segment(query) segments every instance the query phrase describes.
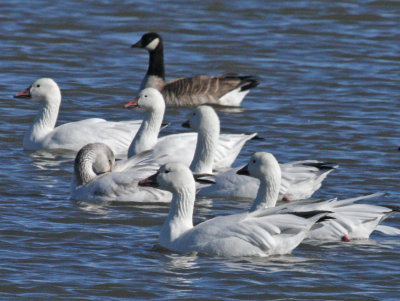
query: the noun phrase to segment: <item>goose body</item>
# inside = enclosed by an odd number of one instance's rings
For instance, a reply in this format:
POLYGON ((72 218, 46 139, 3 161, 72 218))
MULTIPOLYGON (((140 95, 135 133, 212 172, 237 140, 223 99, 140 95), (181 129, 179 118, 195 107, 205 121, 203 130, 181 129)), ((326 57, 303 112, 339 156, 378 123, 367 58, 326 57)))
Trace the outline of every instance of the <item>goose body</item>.
POLYGON ((127 160, 116 161, 112 150, 106 145, 102 143, 93 143, 85 146, 78 152, 74 164, 74 178, 71 185, 71 189, 70 198, 79 201, 93 202, 112 201, 152 202, 169 202, 172 194, 155 188, 138 186, 139 181, 146 178, 157 170, 160 165, 154 164, 149 162, 149 156, 151 152, 144 152, 127 160))
POLYGON ((158 172, 157 181, 161 188, 169 191, 173 194, 169 214, 160 231, 159 240, 160 245, 172 251, 180 253, 197 252, 211 255, 224 256, 265 256, 290 253, 306 236, 309 230, 324 214, 318 214, 309 219, 302 218, 292 214, 270 214, 270 210, 268 210, 217 217, 194 226, 192 220, 195 197, 195 185, 192 173, 188 167, 180 163, 169 163, 162 166, 158 172))
POLYGON ((253 76, 239 76, 231 74, 212 76, 200 75, 192 77, 176 79, 165 83, 164 58, 162 37, 156 33, 152 32, 144 34, 140 40, 131 47, 147 49, 149 53, 149 67, 141 85, 140 90, 150 87, 157 89, 162 93, 168 106, 194 106, 202 104, 215 104, 227 106, 239 106, 243 99, 250 90, 258 85, 258 80, 253 76))
MULTIPOLYGON (((335 167, 319 161, 313 160, 307 160, 281 164, 282 177, 279 196, 279 200, 291 200, 308 199, 317 190, 321 187, 321 183, 326 177, 335 167)), ((183 125, 191 127, 199 133, 199 139, 197 144, 194 158, 190 166, 193 173, 198 174, 213 173, 214 167, 215 156, 220 156, 216 154, 218 140, 220 136, 220 123, 217 115, 212 107, 203 105, 196 108, 188 121, 183 125)), ((215 179, 216 183, 203 188, 198 193, 199 196, 215 197, 232 197, 255 198, 259 187, 259 180, 251 177, 236 174, 238 168, 233 168, 216 175, 215 179)))
MULTIPOLYGON (((279 214, 293 212, 307 212, 317 210, 329 211, 328 217, 333 219, 326 219, 319 224, 318 227, 313 227, 308 234, 308 239, 325 240, 341 240, 348 241, 352 239, 368 239, 371 233, 375 230, 383 230, 388 229, 387 233, 392 232, 391 234, 400 234, 400 230, 389 227, 378 227, 379 223, 389 216, 399 210, 390 206, 381 206, 365 204, 357 204, 355 202, 376 196, 381 194, 374 194, 355 198, 342 200, 335 199, 319 202, 297 202, 276 207, 274 212, 279 214)), ((253 155, 249 161, 248 165, 237 172, 240 174, 249 174, 250 176, 258 178, 261 184, 254 202, 250 210, 251 212, 275 207, 278 198, 281 175, 281 171, 278 163, 273 155, 259 152, 253 155)))
POLYGON ((42 78, 34 82, 30 87, 14 96, 17 98, 26 98, 39 103, 40 107, 35 119, 29 131, 25 134, 23 142, 23 147, 28 150, 51 149, 64 149, 78 152, 82 147, 88 143, 101 142, 105 143, 119 156, 126 154, 132 136, 136 133, 139 128, 141 121, 134 121, 112 122, 97 118, 93 118, 64 124, 56 127, 57 118, 61 101, 61 92, 56 82, 49 78, 42 78))
MULTIPOLYGON (((303 200, 308 199, 321 187, 324 180, 337 166, 325 162, 314 160, 304 160, 285 163, 281 163, 280 167, 282 171, 282 177, 278 200, 290 201, 303 200)), ((215 184, 205 187, 199 191, 199 196, 216 197, 227 197, 248 198, 253 199, 256 197, 260 182, 258 179, 242 175, 238 175, 237 172, 240 168, 233 168, 217 175, 215 178, 215 184)))
MULTIPOLYGON (((165 103, 163 97, 160 92, 153 88, 146 88, 140 92, 139 98, 125 105, 127 107, 133 106, 142 108, 145 112, 144 118, 139 130, 133 140, 128 151, 128 158, 146 150, 152 149, 155 159, 158 164, 164 164, 170 162, 181 162, 189 166, 196 157, 195 153, 197 138, 202 136, 195 133, 183 133, 170 135, 158 138, 159 129, 164 115, 165 107, 165 103)), ((256 134, 247 135, 243 134, 228 134, 219 136, 213 156, 213 169, 221 169, 230 167, 239 153, 244 144, 249 140, 253 138, 256 134)))

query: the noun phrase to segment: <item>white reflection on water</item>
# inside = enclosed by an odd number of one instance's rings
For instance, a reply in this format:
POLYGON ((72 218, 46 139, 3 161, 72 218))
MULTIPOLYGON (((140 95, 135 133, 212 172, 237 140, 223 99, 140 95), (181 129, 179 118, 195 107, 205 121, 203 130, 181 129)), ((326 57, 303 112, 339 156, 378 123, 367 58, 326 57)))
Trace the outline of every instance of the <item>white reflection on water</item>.
POLYGON ((73 166, 73 162, 76 153, 74 152, 63 150, 41 150, 33 152, 29 155, 32 160, 32 165, 42 170, 55 169, 62 167, 64 165, 68 166, 69 171, 73 166))
POLYGON ((107 202, 99 203, 93 203, 77 201, 78 202, 75 202, 79 208, 81 210, 91 214, 100 215, 106 215, 113 211, 112 210, 111 208, 107 207, 107 202))
POLYGON ((194 268, 197 264, 198 255, 195 251, 193 253, 181 255, 182 254, 170 254, 166 255, 166 260, 164 263, 166 270, 179 269, 190 269, 194 268))

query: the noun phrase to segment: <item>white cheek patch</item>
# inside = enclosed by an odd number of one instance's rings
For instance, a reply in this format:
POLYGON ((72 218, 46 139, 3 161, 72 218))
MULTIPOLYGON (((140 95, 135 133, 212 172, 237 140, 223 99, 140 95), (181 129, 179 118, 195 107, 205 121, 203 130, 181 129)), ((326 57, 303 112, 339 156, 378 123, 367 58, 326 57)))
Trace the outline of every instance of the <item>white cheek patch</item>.
POLYGON ((145 48, 149 50, 154 50, 158 45, 160 41, 159 38, 157 38, 155 39, 146 46, 145 48))

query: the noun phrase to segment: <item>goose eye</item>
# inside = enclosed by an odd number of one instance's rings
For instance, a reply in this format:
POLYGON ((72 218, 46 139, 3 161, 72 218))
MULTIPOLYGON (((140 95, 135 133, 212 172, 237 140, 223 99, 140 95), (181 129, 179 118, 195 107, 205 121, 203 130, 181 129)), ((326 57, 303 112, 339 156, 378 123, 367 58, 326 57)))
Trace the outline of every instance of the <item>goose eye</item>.
POLYGON ((252 160, 252 163, 256 163, 256 160, 252 160))
POLYGON ((171 171, 169 170, 165 170, 165 173, 169 173, 171 171))
POLYGON ((147 95, 144 95, 145 98, 147 98, 147 95))
POLYGON ((36 87, 39 88, 40 86, 40 84, 37 84, 36 87))
POLYGON ((196 113, 193 113, 193 116, 196 116, 196 113))

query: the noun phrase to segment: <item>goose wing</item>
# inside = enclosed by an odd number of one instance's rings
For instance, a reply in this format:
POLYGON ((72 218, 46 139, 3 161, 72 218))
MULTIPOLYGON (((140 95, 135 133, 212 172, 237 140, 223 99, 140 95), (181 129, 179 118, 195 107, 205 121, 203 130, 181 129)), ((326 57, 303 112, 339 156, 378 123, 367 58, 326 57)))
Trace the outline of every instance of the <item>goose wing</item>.
POLYGON ((252 214, 248 213, 214 218, 198 225, 184 237, 184 243, 190 249, 201 252, 215 254, 223 256, 245 256, 256 255, 265 256, 275 254, 284 254, 289 252, 297 246, 305 236, 307 231, 315 221, 311 222, 303 218, 290 214, 270 214, 268 210, 257 214, 252 214))
POLYGON ((102 142, 109 146, 117 156, 126 155, 129 146, 135 134, 140 127, 141 121, 130 121, 112 122, 97 118, 93 118, 80 121, 63 124, 55 128, 46 139, 45 142, 48 148, 57 149, 55 148, 65 149, 69 149, 77 151, 85 145, 89 143, 102 142))
POLYGON ((198 75, 193 77, 177 79, 166 83, 162 90, 162 93, 166 101, 167 105, 186 105, 190 106, 204 104, 218 104, 220 98, 232 91, 238 89, 241 91, 246 91, 258 85, 258 81, 254 77, 248 76, 239 76, 229 74, 225 75, 214 76, 198 75))

